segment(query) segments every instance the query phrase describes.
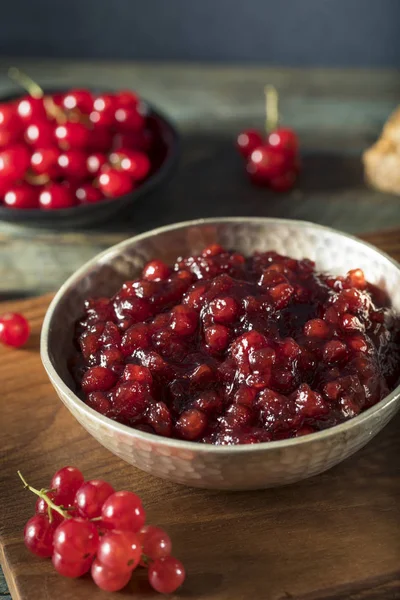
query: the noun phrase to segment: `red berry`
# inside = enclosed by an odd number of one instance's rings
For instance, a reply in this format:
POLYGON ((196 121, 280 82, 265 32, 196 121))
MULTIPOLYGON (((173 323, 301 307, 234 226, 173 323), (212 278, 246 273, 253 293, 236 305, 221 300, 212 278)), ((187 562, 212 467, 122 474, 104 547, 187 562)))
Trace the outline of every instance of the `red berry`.
POLYGON ((171 270, 163 261, 159 260, 153 260, 146 264, 143 269, 142 274, 143 278, 149 281, 158 281, 167 279, 169 277, 171 270))
POLYGON ((103 195, 98 188, 94 187, 91 183, 84 183, 78 187, 75 191, 75 195, 79 203, 86 204, 92 203, 96 203, 104 198, 103 195))
POLYGON ((57 526, 56 522, 50 523, 47 515, 39 514, 30 518, 26 524, 24 530, 24 541, 27 548, 33 553, 41 557, 48 557, 52 555, 53 549, 53 537, 57 526))
POLYGON ((156 560, 149 565, 148 576, 150 585, 157 591, 160 593, 168 594, 173 592, 184 583, 185 575, 185 571, 182 563, 177 559, 171 556, 167 556, 156 560))
POLYGON ((147 525, 142 528, 139 533, 139 537, 142 547, 143 554, 149 559, 154 560, 168 556, 171 554, 172 546, 171 540, 167 533, 162 529, 158 527, 147 525))
POLYGON ((145 178, 149 172, 151 167, 149 158, 142 152, 141 152, 124 148, 119 150, 112 152, 110 156, 110 163, 114 166, 129 174, 135 181, 139 181, 145 178))
POLYGON ((75 148, 79 149, 84 148, 88 145, 90 133, 90 130, 81 123, 75 122, 68 122, 63 125, 56 127, 54 134, 59 146, 64 150, 75 148))
POLYGON ((39 196, 39 201, 40 207, 44 210, 53 210, 72 207, 76 204, 76 199, 69 188, 58 183, 51 183, 45 187, 39 196))
POLYGON ((49 147, 35 149, 31 157, 30 165, 33 172, 39 175, 48 175, 52 179, 59 175, 58 158, 60 154, 60 150, 55 146, 47 146, 49 147))
POLYGON ((236 141, 236 145, 240 153, 244 158, 248 158, 255 149, 263 144, 263 140, 262 136, 258 131, 253 129, 249 129, 239 134, 236 141))
POLYGON ((206 343, 213 352, 219 352, 223 350, 228 346, 230 337, 230 332, 228 328, 222 325, 214 325, 209 327, 204 330, 204 334, 206 343))
POLYGON ((18 348, 24 345, 28 341, 30 334, 30 327, 28 321, 21 314, 15 313, 6 313, 0 316, 0 342, 6 345, 18 348))
POLYGON ((44 147, 52 145, 54 142, 54 127, 49 121, 45 120, 37 120, 29 123, 25 131, 24 136, 26 143, 35 147, 44 147))
POLYGON ((284 153, 265 146, 260 146, 251 153, 247 167, 247 171, 252 178, 256 181, 265 183, 269 183, 272 178, 280 176, 286 171, 287 165, 287 159, 284 153))
POLYGON ((137 381, 144 384, 151 385, 153 381, 153 378, 150 370, 146 367, 140 365, 128 364, 125 367, 123 374, 123 379, 126 381, 137 381))
POLYGON ((137 534, 129 531, 123 531, 115 530, 106 533, 101 537, 97 552, 97 560, 103 565, 109 569, 116 572, 123 572, 129 569, 134 570, 140 561, 142 550, 139 538, 137 534))
POLYGON ((75 467, 67 466, 57 471, 53 476, 50 485, 50 489, 55 490, 57 504, 67 506, 73 503, 77 491, 82 484, 84 480, 83 476, 80 470, 75 467))
POLYGON ((18 144, 5 149, 0 152, 0 179, 11 178, 15 180, 23 177, 30 164, 30 155, 28 150, 24 145, 18 144))
MULTIPOLYGON (((35 514, 42 514, 48 516, 48 510, 49 508, 47 502, 43 498, 39 497, 36 502, 35 509, 35 514)), ((52 522, 54 521, 57 525, 61 523, 64 519, 60 513, 52 509, 51 510, 52 522)), ((46 493, 50 500, 55 501, 55 492, 51 492, 46 493)))
POLYGON ((102 509, 102 522, 107 529, 116 529, 137 532, 143 527, 145 520, 145 513, 140 498, 134 493, 127 491, 121 491, 113 494, 104 502, 102 509))
POLYGON ((94 523, 84 519, 74 517, 65 520, 56 528, 53 541, 54 551, 58 552, 66 562, 71 563, 83 561, 95 555, 97 550, 99 539, 98 532, 94 523))
POLYGON ((102 166, 107 163, 107 159, 106 155, 100 152, 95 152, 86 157, 86 169, 91 175, 96 176, 99 172, 102 166))
POLYGON ((102 152, 107 153, 110 149, 113 143, 113 132, 107 127, 96 125, 90 133, 88 144, 88 149, 93 152, 102 152))
POLYGON ((91 112, 93 105, 93 96, 88 90, 84 89, 71 90, 71 91, 64 95, 62 102, 63 107, 68 110, 78 109, 84 114, 88 114, 91 112))
POLYGON ((106 391, 110 389, 115 383, 117 378, 115 374, 109 369, 105 367, 99 366, 94 366, 96 367, 89 368, 85 374, 82 381, 82 387, 86 393, 97 391, 106 391))
POLYGON ((115 93, 115 101, 117 106, 124 106, 136 107, 139 102, 139 98, 136 93, 129 90, 123 90, 115 93))
POLYGON ((132 571, 130 570, 123 572, 116 571, 109 569, 103 565, 95 558, 91 568, 91 574, 93 579, 97 586, 106 591, 112 592, 120 590, 127 585, 131 578, 132 571))
POLYGON ((286 128, 281 128, 276 130, 269 134, 267 142, 274 148, 282 150, 291 155, 297 154, 299 144, 297 136, 292 129, 286 128))
POLYGON ((115 119, 114 115, 115 109, 115 105, 116 101, 114 96, 110 94, 104 94, 95 98, 93 105, 93 109, 90 115, 90 119, 95 126, 104 126, 108 127, 115 124, 115 119))
POLYGON ((67 179, 71 178, 80 180, 85 178, 88 176, 88 172, 86 162, 86 154, 82 151, 76 149, 72 149, 60 154, 58 158, 58 165, 61 176, 67 179))
POLYGON ((100 516, 103 504, 108 497, 115 492, 115 491, 111 485, 105 481, 101 480, 90 480, 85 482, 80 486, 75 495, 74 504, 77 508, 80 516, 90 519, 100 516))
POLYGON ((33 209, 39 207, 39 203, 38 199, 39 193, 37 187, 31 185, 27 183, 23 182, 10 187, 4 196, 4 204, 10 208, 17 209, 33 209))
POLYGON ((34 98, 30 96, 26 96, 19 101, 17 105, 17 112, 20 118, 25 122, 29 122, 35 119, 41 120, 46 118, 46 112, 44 107, 43 98, 34 98))
POLYGON ((135 131, 140 130, 144 127, 145 119, 140 110, 140 106, 121 106, 116 108, 114 116, 117 127, 119 131, 135 131))
POLYGON ((100 189, 105 196, 112 198, 121 196, 128 193, 134 189, 134 185, 129 175, 122 171, 119 171, 115 169, 111 169, 101 173, 98 181, 100 189))
POLYGON ((62 555, 58 552, 54 552, 52 556, 52 562, 55 569, 59 574, 65 577, 74 578, 80 577, 89 571, 91 567, 93 560, 92 555, 85 559, 79 561, 73 562, 66 561, 62 555))
POLYGON ((270 186, 274 191, 281 192, 285 192, 290 190, 294 187, 297 178, 295 170, 288 170, 288 171, 278 176, 271 178, 270 182, 270 186))
POLYGON ((207 426, 207 418, 203 412, 195 408, 191 408, 182 413, 176 423, 176 431, 180 438, 192 441, 196 440, 202 437, 207 426))
POLYGON ((15 106, 11 104, 4 103, 0 105, 0 147, 8 146, 13 143, 17 142, 20 136, 22 128, 22 124, 16 111, 15 106))

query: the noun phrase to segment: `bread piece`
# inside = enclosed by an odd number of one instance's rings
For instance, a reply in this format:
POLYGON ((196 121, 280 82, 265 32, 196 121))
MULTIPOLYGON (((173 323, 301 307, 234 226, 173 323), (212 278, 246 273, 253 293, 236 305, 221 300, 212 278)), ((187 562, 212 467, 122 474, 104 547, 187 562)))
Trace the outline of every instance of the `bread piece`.
POLYGON ((400 108, 398 108, 389 118, 384 127, 380 138, 374 145, 364 152, 363 158, 366 180, 372 186, 382 191, 388 192, 400 195, 400 108))

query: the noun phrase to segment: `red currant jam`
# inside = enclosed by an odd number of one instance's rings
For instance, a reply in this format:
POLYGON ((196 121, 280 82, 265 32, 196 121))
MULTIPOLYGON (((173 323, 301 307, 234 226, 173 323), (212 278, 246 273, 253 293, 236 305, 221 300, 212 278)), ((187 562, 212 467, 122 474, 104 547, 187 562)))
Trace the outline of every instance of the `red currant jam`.
POLYGON ((76 326, 76 354, 71 363, 73 373, 84 399, 89 406, 115 420, 141 430, 164 436, 219 445, 262 442, 300 436, 330 427, 351 418, 380 401, 397 384, 400 374, 400 322, 384 292, 366 281, 360 268, 350 271, 345 278, 316 273, 314 262, 307 259, 297 260, 272 252, 256 253, 250 258, 213 244, 197 256, 178 258, 172 269, 157 259, 146 265, 141 278, 125 282, 113 298, 87 299, 84 314, 76 326))

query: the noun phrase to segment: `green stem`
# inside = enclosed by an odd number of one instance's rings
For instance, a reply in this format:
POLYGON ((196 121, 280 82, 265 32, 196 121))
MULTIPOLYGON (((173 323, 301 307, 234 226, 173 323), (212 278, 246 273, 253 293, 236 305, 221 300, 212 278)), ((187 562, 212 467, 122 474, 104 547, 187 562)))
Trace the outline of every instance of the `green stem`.
POLYGON ((266 126, 266 133, 269 134, 277 128, 279 120, 278 95, 278 93, 275 87, 271 85, 267 85, 264 89, 265 97, 266 126))
POLYGON ((26 90, 32 98, 41 98, 45 95, 41 87, 27 75, 15 67, 9 67, 8 74, 9 78, 26 90))
MULTIPOLYGON (((65 519, 71 518, 71 516, 59 506, 52 501, 44 490, 38 490, 29 485, 24 478, 20 471, 17 471, 18 474, 25 487, 30 491, 41 498, 44 499, 50 509, 52 509, 60 514, 65 519)), ((49 514, 50 516, 50 511, 49 514)))

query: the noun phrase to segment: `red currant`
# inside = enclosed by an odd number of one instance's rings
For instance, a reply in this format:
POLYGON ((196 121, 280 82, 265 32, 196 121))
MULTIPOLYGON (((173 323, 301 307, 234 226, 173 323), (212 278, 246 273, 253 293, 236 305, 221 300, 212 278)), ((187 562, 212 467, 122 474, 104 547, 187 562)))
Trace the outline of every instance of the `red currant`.
POLYGON ((285 172, 287 167, 286 156, 281 152, 270 148, 266 146, 257 147, 251 154, 247 166, 247 171, 255 182, 264 183, 268 183, 274 177, 280 176, 285 172))
POLYGON ((121 491, 110 495, 103 505, 102 510, 102 522, 107 529, 116 529, 137 532, 143 527, 145 520, 145 513, 140 498, 134 493, 127 491, 121 491))
POLYGON ((123 90, 115 93, 115 101, 117 106, 128 106, 135 107, 139 102, 139 97, 133 92, 129 90, 123 90))
POLYGON ((185 575, 185 571, 181 562, 177 559, 171 556, 167 556, 156 560, 149 565, 148 576, 150 584, 154 589, 160 593, 168 594, 173 592, 184 583, 185 575))
POLYGON ((28 341, 30 334, 30 327, 28 321, 21 314, 15 313, 6 313, 0 316, 0 342, 6 345, 18 348, 24 345, 28 341))
POLYGON ((112 198, 124 195, 128 193, 134 189, 134 184, 131 178, 127 173, 114 169, 110 169, 101 173, 99 179, 99 187, 105 196, 112 198))
POLYGON ((72 207, 77 203, 69 188, 58 183, 51 183, 43 189, 39 196, 39 201, 40 207, 44 210, 52 210, 72 207))
POLYGON ((143 554, 151 560, 155 560, 167 556, 171 555, 172 545, 171 540, 167 533, 162 528, 149 525, 142 528, 139 533, 139 538, 142 545, 143 554))
MULTIPOLYGON (((39 497, 36 502, 35 509, 36 514, 42 514, 48 516, 49 511, 47 501, 43 498, 39 497)), ((62 515, 58 512, 52 509, 50 510, 52 522, 55 521, 56 525, 60 524, 63 520, 62 515)), ((50 492, 47 493, 48 498, 53 501, 55 500, 55 492, 50 492)))
POLYGON ((80 470, 75 467, 67 466, 57 471, 53 476, 49 487, 56 492, 56 503, 67 506, 73 503, 77 491, 84 482, 84 477, 80 470))
POLYGON ((130 570, 120 572, 109 569, 103 565, 95 558, 91 568, 91 574, 93 579, 97 586, 106 591, 112 592, 120 590, 127 585, 131 578, 132 571, 130 570))
POLYGON ((19 209, 32 209, 39 207, 38 197, 39 195, 38 188, 27 183, 23 182, 19 184, 16 184, 8 189, 4 196, 4 204, 10 208, 19 209))
POLYGON ((96 176, 99 172, 101 168, 107 163, 107 159, 106 155, 100 152, 96 152, 87 156, 86 161, 86 166, 87 170, 92 176, 96 176))
POLYGON ((37 120, 29 123, 25 131, 24 136, 26 143, 35 147, 43 147, 52 145, 54 142, 54 130, 53 126, 49 121, 45 120, 37 120))
POLYGON ((53 549, 53 538, 57 523, 50 523, 47 515, 41 514, 37 514, 29 519, 25 526, 24 533, 24 541, 27 548, 33 553, 41 557, 48 557, 52 555, 53 549))
POLYGON ((288 128, 281 128, 276 130, 269 134, 267 142, 274 148, 282 150, 287 153, 293 155, 297 153, 299 145, 297 136, 293 130, 288 128))
POLYGON ((248 158, 255 149, 263 144, 263 139, 261 135, 258 131, 253 129, 249 129, 239 134, 237 138, 236 143, 238 149, 240 153, 244 158, 248 158))
POLYGON ((0 152, 0 178, 3 179, 11 178, 15 180, 23 177, 30 164, 30 154, 26 146, 19 144, 6 148, 0 152))
POLYGON ((153 260, 145 265, 142 274, 143 278, 149 281, 157 281, 164 280, 168 278, 170 274, 170 269, 163 261, 159 260, 153 260))
POLYGON ((94 125, 101 126, 105 126, 109 127, 115 123, 115 97, 110 94, 104 94, 95 98, 93 105, 93 109, 90 115, 90 119, 94 125))
POLYGON ((65 577, 74 578, 80 577, 89 571, 91 567, 93 560, 92 556, 82 560, 74 562, 70 562, 65 560, 62 554, 54 552, 52 556, 52 562, 55 569, 59 574, 65 577))
POLYGON ((114 115, 117 126, 120 131, 136 131, 142 129, 145 121, 144 117, 139 110, 137 106, 128 106, 124 107, 118 107, 115 111, 114 115))
POLYGON ((4 147, 9 145, 18 141, 21 133, 22 125, 14 106, 10 104, 2 103, 4 104, 0 104, 0 147, 4 147))
POLYGON ((25 122, 29 122, 35 119, 42 120, 46 118, 46 112, 44 107, 43 98, 35 98, 28 96, 26 96, 19 101, 17 105, 17 112, 20 118, 25 122))
POLYGON ((36 148, 31 157, 31 163, 30 165, 33 172, 39 175, 48 175, 52 179, 59 176, 58 158, 60 154, 60 150, 55 146, 49 146, 44 148, 36 148))
POLYGON ((270 186, 274 191, 283 192, 291 190, 294 186, 296 182, 296 174, 294 170, 289 170, 284 173, 278 176, 271 178, 270 182, 270 186))
POLYGON ((111 129, 107 127, 101 126, 94 126, 94 129, 90 133, 88 144, 88 149, 93 152, 108 152, 113 144, 113 134, 111 129))
POLYGON ((77 109, 83 113, 88 115, 91 111, 93 106, 93 96, 88 90, 84 89, 71 90, 71 91, 64 95, 62 102, 63 107, 68 110, 72 110, 77 109))
POLYGON ((72 149, 60 154, 58 158, 58 165, 60 173, 64 178, 70 178, 78 180, 86 178, 88 176, 88 172, 86 162, 86 155, 82 150, 72 149))
POLYGON ((129 569, 134 571, 140 560, 142 551, 138 535, 132 532, 115 530, 106 533, 101 537, 97 552, 97 559, 106 567, 116 572, 122 572, 129 569))
POLYGON ((90 480, 83 483, 76 492, 74 503, 78 510, 80 516, 90 519, 101 516, 102 505, 109 496, 115 492, 115 491, 111 485, 105 481, 101 480, 90 480))
POLYGON ((88 145, 90 133, 90 130, 81 123, 72 122, 68 122, 63 125, 59 125, 55 130, 55 137, 60 147, 65 150, 73 148, 84 148, 88 145))
POLYGON ((75 191, 75 195, 79 203, 85 204, 96 203, 103 199, 103 195, 100 190, 92 185, 92 183, 84 183, 78 187, 75 191))
POLYGON ((96 526, 90 521, 74 517, 65 520, 56 528, 53 541, 54 550, 60 554, 65 561, 71 563, 80 562, 94 556, 97 550, 99 538, 96 526))
POLYGON ((139 181, 145 178, 149 172, 151 166, 150 161, 146 154, 137 151, 124 148, 113 152, 110 156, 110 163, 117 168, 119 168, 129 174, 135 181, 139 181))

